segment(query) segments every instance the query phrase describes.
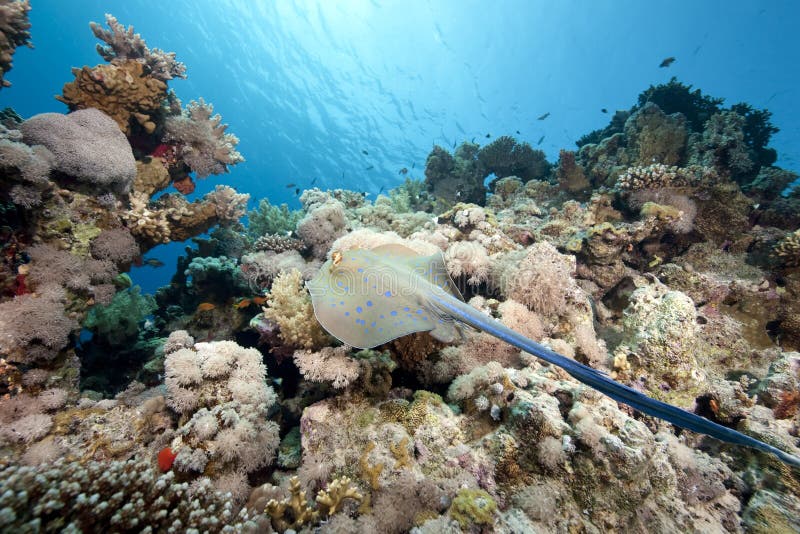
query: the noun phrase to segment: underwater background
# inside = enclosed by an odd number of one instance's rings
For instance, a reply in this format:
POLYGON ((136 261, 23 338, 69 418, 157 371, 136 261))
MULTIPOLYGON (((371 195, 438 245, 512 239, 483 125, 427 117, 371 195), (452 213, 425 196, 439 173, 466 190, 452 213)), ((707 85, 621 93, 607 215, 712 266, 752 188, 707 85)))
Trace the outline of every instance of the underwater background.
MULTIPOLYGON (((53 97, 63 87, 65 68, 95 63, 94 36, 85 30, 87 20, 100 20, 109 9, 164 50, 174 51, 187 67, 187 80, 175 80, 170 86, 182 100, 205 98, 234 128, 247 163, 232 169, 224 182, 257 198, 268 197, 273 204, 300 205, 291 182, 304 189, 316 178, 318 188, 345 187, 374 194, 402 183, 399 168, 410 168, 412 178, 423 178, 424 160, 433 143, 448 147, 468 139, 487 145, 486 135, 512 135, 543 150, 551 161, 588 131, 604 127, 616 109, 627 109, 646 86, 667 82, 672 77, 732 103, 743 102, 772 111, 780 130, 771 141, 779 156, 778 164, 795 168, 800 157, 800 110, 797 103, 799 54, 794 34, 800 8, 795 2, 668 2, 653 4, 631 1, 609 3, 508 1, 497 4, 480 2, 251 2, 239 1, 158 3, 77 1, 67 11, 59 0, 41 0, 30 13, 36 49, 21 48, 15 59, 15 84, 2 94, 3 103, 24 116, 64 109, 53 97), (657 67, 663 58, 675 56, 677 61, 666 69, 657 67), (545 121, 536 118, 550 112, 545 121)), ((138 283, 151 292, 166 281, 164 273, 133 271, 138 283)), ((174 260, 183 246, 172 246, 161 258, 174 260)), ((214 180, 199 183, 199 193, 213 189, 214 180)))
POLYGON ((797 2, 365 1, 335 2, 0 0, 0 532, 503 532, 800 532, 800 85, 797 2))

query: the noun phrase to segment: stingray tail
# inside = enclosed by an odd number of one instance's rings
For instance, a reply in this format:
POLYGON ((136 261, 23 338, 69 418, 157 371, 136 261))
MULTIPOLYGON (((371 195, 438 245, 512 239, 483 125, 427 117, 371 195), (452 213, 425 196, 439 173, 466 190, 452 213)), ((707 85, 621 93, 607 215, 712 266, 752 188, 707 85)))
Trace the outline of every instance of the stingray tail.
POLYGON ((470 325, 497 337, 522 350, 560 367, 576 379, 617 401, 626 404, 643 413, 666 421, 683 428, 710 436, 719 440, 734 444, 746 446, 775 455, 784 463, 800 468, 800 458, 754 438, 667 403, 652 398, 612 379, 604 373, 561 355, 525 337, 460 301, 445 302, 440 300, 437 304, 449 313, 470 325))

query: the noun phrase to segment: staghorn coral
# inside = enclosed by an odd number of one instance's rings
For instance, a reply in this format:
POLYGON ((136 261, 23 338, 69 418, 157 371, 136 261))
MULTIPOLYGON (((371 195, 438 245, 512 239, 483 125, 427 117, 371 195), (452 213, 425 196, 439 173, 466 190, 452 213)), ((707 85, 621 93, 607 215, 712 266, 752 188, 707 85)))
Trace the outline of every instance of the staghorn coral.
POLYGON ((155 114, 161 109, 162 104, 167 98, 167 87, 164 82, 145 73, 143 64, 133 59, 113 64, 99 65, 92 68, 85 66, 80 69, 76 68, 72 70, 75 80, 64 85, 61 95, 56 95, 57 99, 67 105, 72 111, 93 108, 100 110, 114 119, 121 131, 127 135, 131 134, 131 118, 147 133, 151 134, 157 129, 155 114))
POLYGON ((28 13, 31 9, 29 0, 14 0, 4 2, 0 7, 0 88, 12 85, 4 77, 5 73, 12 69, 12 58, 16 48, 23 45, 31 47, 29 30, 31 25, 28 18, 28 13))
POLYGON ((110 29, 106 30, 94 22, 90 22, 90 27, 95 37, 105 42, 106 46, 98 44, 96 48, 99 54, 110 63, 117 63, 133 60, 140 62, 147 67, 147 73, 157 79, 164 82, 175 77, 185 78, 185 65, 175 60, 175 52, 168 53, 158 49, 149 49, 139 34, 134 34, 134 29, 132 25, 126 29, 113 15, 105 14, 105 20, 110 29))
POLYGON ((220 174, 228 172, 228 166, 243 162, 244 158, 235 148, 239 141, 236 136, 225 132, 227 125, 220 124, 222 119, 219 114, 213 115, 213 106, 206 103, 202 98, 197 101, 191 101, 181 115, 168 117, 165 124, 164 141, 174 144, 177 148, 179 158, 201 179, 213 174, 220 174))
POLYGON ((23 123, 20 128, 25 142, 30 145, 44 145, 54 156, 54 168, 78 180, 95 186, 96 191, 113 191, 119 193, 127 193, 136 175, 136 167, 131 148, 127 140, 108 116, 98 109, 84 109, 65 115, 54 113, 45 113, 34 116, 23 123))
POLYGON ((302 490, 298 477, 294 476, 289 481, 289 495, 281 500, 271 499, 267 502, 264 511, 270 517, 272 527, 281 532, 292 530, 328 519, 341 510, 343 503, 347 498, 360 503, 364 498, 348 477, 336 478, 329 483, 327 489, 319 491, 315 499, 316 508, 312 507, 306 497, 306 491, 302 490))

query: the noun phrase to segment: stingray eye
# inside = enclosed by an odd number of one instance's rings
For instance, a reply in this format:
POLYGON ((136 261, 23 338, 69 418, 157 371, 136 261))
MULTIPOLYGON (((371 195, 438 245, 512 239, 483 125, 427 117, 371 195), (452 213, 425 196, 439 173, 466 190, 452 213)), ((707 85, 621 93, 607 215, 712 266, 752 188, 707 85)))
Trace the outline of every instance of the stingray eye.
POLYGON ((339 251, 337 251, 332 254, 332 259, 333 261, 332 266, 334 267, 338 266, 341 262, 343 258, 343 254, 339 251))

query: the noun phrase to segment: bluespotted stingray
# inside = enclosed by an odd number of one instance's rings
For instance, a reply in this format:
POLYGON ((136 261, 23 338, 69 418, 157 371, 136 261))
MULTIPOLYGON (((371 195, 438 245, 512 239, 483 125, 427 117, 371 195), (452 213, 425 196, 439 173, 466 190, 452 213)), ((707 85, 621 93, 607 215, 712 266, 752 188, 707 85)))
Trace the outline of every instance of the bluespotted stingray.
POLYGON ((382 245, 370 250, 354 250, 334 253, 307 286, 311 296, 316 318, 329 333, 344 343, 359 349, 372 348, 407 334, 426 331, 440 341, 451 342, 461 337, 461 326, 466 325, 485 332, 564 370, 576 379, 617 401, 628 405, 641 412, 689 430, 707 435, 722 441, 754 448, 774 455, 787 464, 800 467, 800 459, 764 442, 664 402, 654 399, 612 379, 604 373, 561 355, 538 343, 510 329, 466 303, 447 273, 441 253, 425 257, 402 245, 382 245))

